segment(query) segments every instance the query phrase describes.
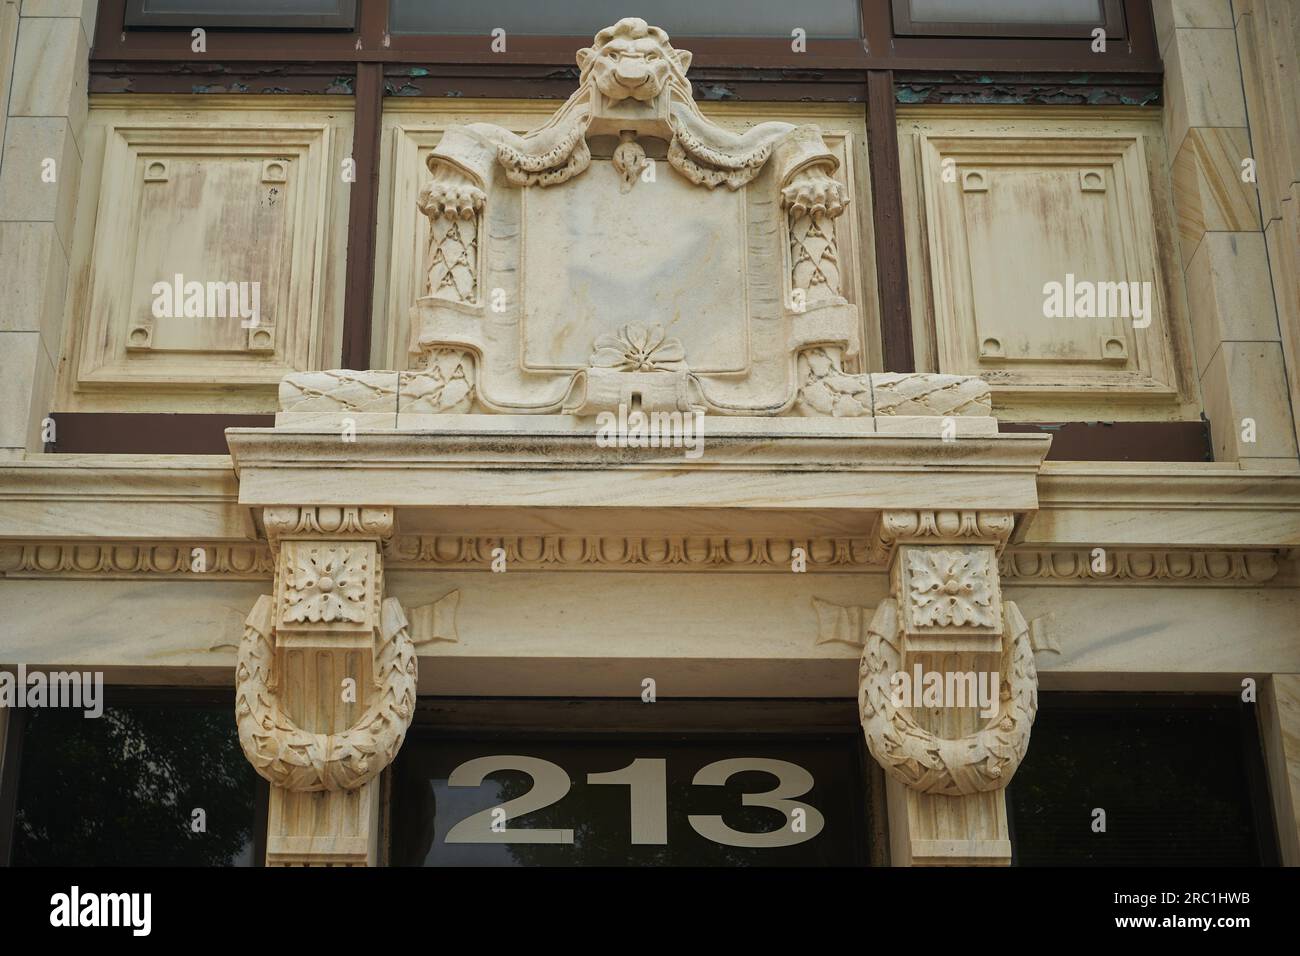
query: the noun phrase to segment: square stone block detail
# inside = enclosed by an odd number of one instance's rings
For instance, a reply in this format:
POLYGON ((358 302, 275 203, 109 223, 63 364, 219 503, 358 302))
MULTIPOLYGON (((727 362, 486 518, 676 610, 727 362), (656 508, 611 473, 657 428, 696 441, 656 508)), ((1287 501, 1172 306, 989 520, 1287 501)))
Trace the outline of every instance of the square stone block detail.
POLYGON ((88 45, 78 18, 24 15, 21 22, 15 56, 12 94, 9 106, 9 116, 48 117, 67 116, 74 135, 79 141, 87 113, 88 45))
POLYGON ((1260 227, 1255 185, 1242 180, 1242 161, 1251 155, 1246 129, 1190 129, 1174 161, 1172 175, 1179 234, 1185 263, 1193 257, 1204 234, 1216 231, 1257 231, 1260 227))
POLYGON ((1187 269, 1187 289, 1199 374, 1204 374, 1212 357, 1223 341, 1276 341, 1279 335, 1264 237, 1259 233, 1206 233, 1187 269))
POLYGON ((68 119, 61 117, 10 117, 5 128, 4 161, 0 171, 0 215, 6 221, 38 221, 55 223, 60 242, 65 250, 70 248, 81 162, 68 119), (45 171, 53 168, 53 182, 45 171))
POLYGON ((281 546, 276 581, 276 625, 278 634, 292 644, 292 635, 310 632, 310 641, 319 642, 321 634, 339 633, 349 646, 359 640, 358 646, 367 646, 377 624, 376 610, 379 557, 377 547, 372 541, 324 540, 285 540, 281 546))
POLYGON ((1214 356, 1202 380, 1207 415, 1210 419, 1216 460, 1236 460, 1240 458, 1294 458, 1296 454, 1296 439, 1286 384, 1281 347, 1278 342, 1223 343, 1214 356), (1242 440, 1247 418, 1253 421, 1255 441, 1251 444, 1242 440))
POLYGON ((51 354, 58 354, 66 297, 67 261, 57 237, 54 224, 49 222, 0 222, 0 331, 40 331, 51 354))
POLYGON ((1169 148, 1175 152, 1180 148, 1189 129, 1199 127, 1231 127, 1244 128, 1247 124, 1234 31, 1223 29, 1177 29, 1165 52, 1165 123, 1169 148))
POLYGON ((946 545, 901 545, 895 559, 902 627, 910 651, 995 651, 1001 648, 999 637, 1003 631, 1001 601, 995 550, 992 545, 946 545))

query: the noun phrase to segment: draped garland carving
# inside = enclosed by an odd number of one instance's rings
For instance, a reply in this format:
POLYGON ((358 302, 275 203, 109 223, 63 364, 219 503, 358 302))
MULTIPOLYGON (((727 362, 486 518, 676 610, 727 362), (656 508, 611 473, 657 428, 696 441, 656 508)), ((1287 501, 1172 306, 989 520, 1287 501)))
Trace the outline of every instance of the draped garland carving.
POLYGON ((333 734, 312 733, 298 726, 280 705, 278 678, 274 667, 273 598, 261 595, 247 619, 237 661, 236 716, 240 742, 246 756, 257 772, 275 786, 295 791, 356 790, 377 776, 395 757, 415 712, 417 671, 416 653, 400 603, 393 597, 383 602, 374 661, 375 691, 362 717, 346 731, 333 734))
POLYGON ((871 754, 893 778, 915 790, 955 797, 1006 787, 1025 754, 1037 708, 1037 678, 1028 626, 1014 602, 1003 601, 1005 627, 1001 665, 1003 677, 998 712, 977 732, 957 739, 943 738, 922 727, 907 709, 895 706, 891 694, 891 676, 902 670, 901 633, 897 600, 888 597, 881 602, 871 622, 859 669, 859 705, 861 722, 871 754))

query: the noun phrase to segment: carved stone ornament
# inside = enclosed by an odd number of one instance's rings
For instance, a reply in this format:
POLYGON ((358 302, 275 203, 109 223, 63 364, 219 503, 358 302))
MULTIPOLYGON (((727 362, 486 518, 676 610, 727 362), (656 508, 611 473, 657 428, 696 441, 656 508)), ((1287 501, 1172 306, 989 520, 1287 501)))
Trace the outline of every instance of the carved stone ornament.
POLYGON ((894 705, 890 678, 903 669, 903 638, 898 605, 894 598, 885 598, 878 607, 869 627, 859 671, 859 706, 861 722, 870 752, 890 776, 911 788, 925 793, 958 796, 1005 788, 1025 755, 1037 709, 1037 678, 1028 626, 1014 602, 1003 602, 1005 623, 1001 664, 1000 699, 997 713, 976 733, 954 739, 943 738, 922 727, 908 709, 894 705))
POLYGON ((991 573, 991 553, 986 551, 966 552, 942 549, 909 549, 906 553, 908 565, 908 591, 912 621, 916 627, 957 627, 970 626, 991 628, 996 626, 997 592, 991 573))
POLYGON ((261 596, 246 620, 244 636, 239 648, 236 681, 236 716, 240 742, 245 754, 257 772, 275 786, 293 791, 355 790, 375 778, 394 759, 414 715, 417 674, 416 650, 400 605, 393 597, 383 601, 374 659, 374 693, 363 715, 347 730, 333 734, 311 733, 299 727, 287 714, 279 698, 280 687, 274 670, 275 650, 272 596, 261 596))
POLYGON ((699 112, 686 77, 692 54, 674 49, 664 31, 634 17, 598 32, 592 46, 578 51, 579 88, 545 124, 523 135, 483 122, 449 129, 427 159, 431 175, 416 203, 430 220, 424 292, 413 311, 413 354, 456 348, 476 357, 477 408, 487 412, 593 414, 619 406, 760 416, 792 410, 797 397, 796 355, 808 346, 829 347, 848 360, 857 357, 860 339, 858 310, 842 296, 834 221, 849 203, 846 189, 834 176, 838 163, 815 127, 768 121, 738 133, 720 127, 699 112), (666 159, 670 170, 657 171, 652 154, 666 159))
POLYGON ((571 414, 584 417, 619 408, 748 416, 891 417, 894 431, 926 426, 915 418, 961 417, 965 434, 993 432, 988 385, 969 376, 863 372, 859 305, 847 299, 836 225, 851 201, 849 185, 837 178, 839 162, 816 126, 767 121, 736 132, 709 120, 695 103, 687 73, 693 56, 673 47, 666 32, 637 18, 626 18, 596 34, 592 46, 577 51, 578 89, 546 122, 523 134, 484 122, 449 127, 425 160, 430 174, 414 201, 428 222, 419 297, 411 310, 410 371, 342 371, 291 373, 280 386, 281 411, 294 413, 571 414))
MULTIPOLYGON (((277 861, 322 862, 328 854, 319 839, 328 837, 336 850, 346 821, 356 815, 342 803, 327 801, 325 817, 314 810, 303 818, 294 807, 296 795, 318 791, 346 792, 372 806, 373 790, 362 791, 395 757, 414 715, 418 675, 415 642, 398 600, 383 598, 383 549, 394 533, 394 509, 381 507, 279 506, 262 510, 262 524, 275 562, 273 594, 260 597, 246 620, 236 665, 236 718, 242 750, 256 771, 273 785, 270 828, 277 861), (303 727, 298 718, 304 717, 316 726, 303 727)), ((447 632, 445 613, 438 623, 447 632)))

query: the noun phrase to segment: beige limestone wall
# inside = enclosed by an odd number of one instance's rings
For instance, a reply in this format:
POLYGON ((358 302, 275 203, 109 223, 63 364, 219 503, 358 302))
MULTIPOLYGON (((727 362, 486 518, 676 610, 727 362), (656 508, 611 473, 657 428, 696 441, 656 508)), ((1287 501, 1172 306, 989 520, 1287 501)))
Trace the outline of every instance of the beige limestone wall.
POLYGON ((0 5, 0 81, 2 151, 0 155, 0 457, 17 457, 42 448, 42 422, 50 410, 60 347, 77 189, 81 172, 83 132, 86 118, 88 54, 97 4, 90 0, 7 0, 0 5))
MULTIPOLYGON (((1261 213, 1261 195, 1270 200, 1291 193, 1277 185, 1288 177, 1278 167, 1295 169, 1279 144, 1297 109, 1294 89, 1268 103, 1261 90, 1288 81, 1285 56, 1263 61, 1259 55, 1258 21, 1270 18, 1283 43, 1294 33, 1290 0, 1154 0, 1158 41, 1165 64, 1165 120, 1178 225, 1193 332, 1196 368, 1212 433, 1216 460, 1237 460, 1247 467, 1294 467, 1297 453, 1294 401, 1296 394, 1294 280, 1294 250, 1284 250, 1287 225, 1279 204, 1269 200, 1261 213), (1277 224, 1271 239, 1266 225, 1277 224)), ((1294 52, 1289 80, 1294 87, 1294 52)))

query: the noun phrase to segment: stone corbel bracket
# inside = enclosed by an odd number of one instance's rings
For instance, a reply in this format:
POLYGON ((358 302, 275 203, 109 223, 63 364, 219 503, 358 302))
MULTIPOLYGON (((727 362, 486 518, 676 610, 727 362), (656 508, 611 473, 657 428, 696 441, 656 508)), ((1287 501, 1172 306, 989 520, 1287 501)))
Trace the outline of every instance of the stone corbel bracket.
POLYGON ((276 507, 263 510, 263 524, 275 561, 274 595, 260 597, 247 619, 238 654, 236 681, 236 714, 241 746, 257 772, 277 787, 294 791, 353 790, 373 779, 395 756, 414 713, 417 673, 416 654, 404 613, 396 599, 383 600, 382 549, 393 533, 393 509, 352 507, 276 507), (290 716, 292 692, 280 675, 276 647, 305 651, 370 650, 373 669, 369 702, 359 719, 338 733, 306 731, 290 716))
POLYGON ((1037 677, 1029 628, 1015 604, 1002 598, 997 559, 1012 534, 1016 515, 1009 511, 951 510, 886 511, 882 512, 874 543, 875 556, 890 563, 891 596, 880 603, 868 630, 859 673, 860 716, 870 751, 891 777, 916 792, 949 796, 966 796, 1004 788, 1024 757, 1037 707, 1037 677), (950 738, 937 733, 892 698, 892 678, 920 662, 968 668, 996 654, 1000 694, 996 713, 975 730, 950 738))
POLYGON ((398 600, 390 598, 382 602, 382 620, 374 660, 374 696, 361 718, 346 730, 336 734, 313 733, 300 728, 288 715, 280 700, 274 660, 274 599, 266 595, 260 597, 246 620, 244 637, 239 648, 236 683, 236 715, 240 742, 246 757, 260 775, 277 787, 295 791, 354 790, 373 780, 395 757, 414 714, 418 668, 415 647, 398 600))
POLYGON ((978 732, 953 739, 944 738, 921 726, 910 712, 893 704, 891 677, 903 669, 903 633, 897 600, 889 597, 880 603, 870 625, 859 669, 859 711, 870 753, 892 778, 917 791, 948 796, 964 796, 1006 787, 1025 755, 1037 709, 1037 675, 1028 625, 1013 602, 1005 602, 1003 612, 1005 633, 1001 661, 1002 691, 997 712, 978 732))

